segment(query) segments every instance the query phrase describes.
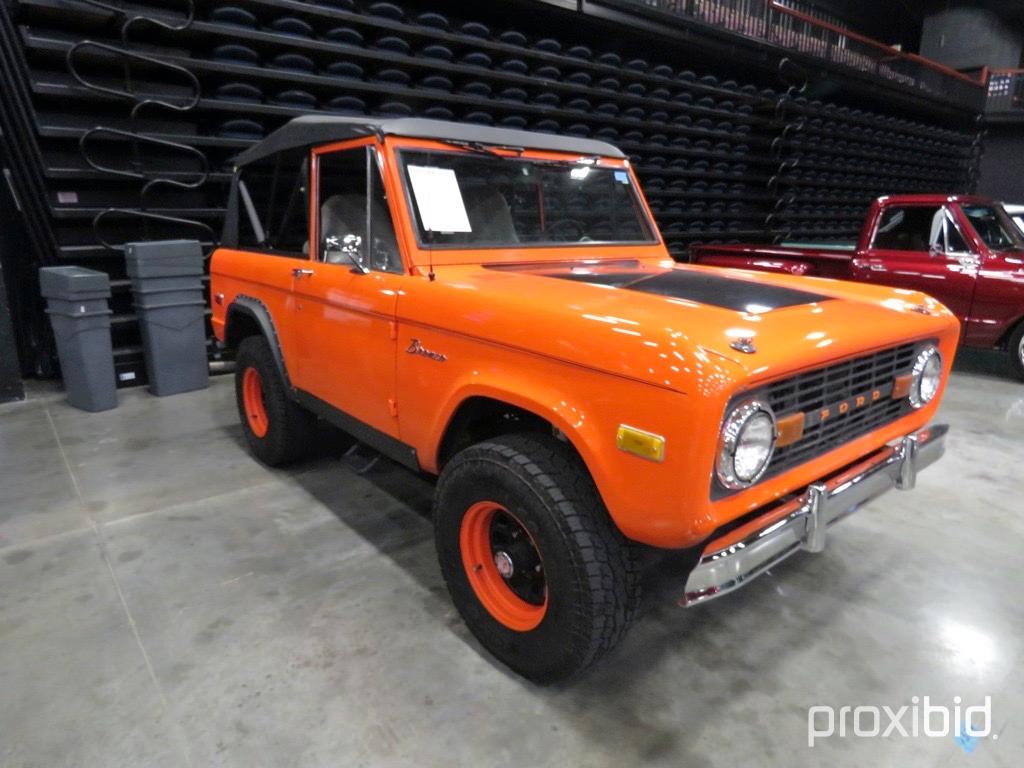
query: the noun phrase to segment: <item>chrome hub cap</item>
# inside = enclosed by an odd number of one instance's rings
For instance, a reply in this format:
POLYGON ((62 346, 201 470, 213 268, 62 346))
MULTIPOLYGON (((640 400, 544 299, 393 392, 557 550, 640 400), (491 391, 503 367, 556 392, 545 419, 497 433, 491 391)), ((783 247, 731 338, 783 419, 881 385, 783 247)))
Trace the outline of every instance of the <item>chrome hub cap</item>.
POLYGON ((514 574, 515 570, 513 561, 510 555, 504 551, 498 551, 494 553, 494 562, 500 576, 506 580, 511 578, 514 574))

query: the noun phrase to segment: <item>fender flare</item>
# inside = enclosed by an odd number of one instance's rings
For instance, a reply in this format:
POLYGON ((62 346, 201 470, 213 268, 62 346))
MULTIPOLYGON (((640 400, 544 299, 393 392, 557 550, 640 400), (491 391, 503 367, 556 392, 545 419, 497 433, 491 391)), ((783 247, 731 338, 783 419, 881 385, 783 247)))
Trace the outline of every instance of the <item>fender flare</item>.
POLYGON ((294 396, 294 388, 291 383, 284 360, 275 326, 269 310, 263 302, 254 297, 240 294, 232 301, 227 310, 226 314, 224 338, 226 343, 231 347, 232 329, 232 321, 237 322, 236 318, 243 316, 250 318, 255 321, 268 343, 278 372, 288 391, 294 396))

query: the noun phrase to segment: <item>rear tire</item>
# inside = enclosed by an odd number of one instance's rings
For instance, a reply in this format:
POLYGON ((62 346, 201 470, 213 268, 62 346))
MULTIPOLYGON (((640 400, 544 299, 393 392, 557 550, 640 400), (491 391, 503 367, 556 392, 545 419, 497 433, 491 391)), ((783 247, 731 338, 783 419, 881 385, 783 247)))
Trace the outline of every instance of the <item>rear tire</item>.
POLYGON ((237 405, 245 437, 252 451, 262 462, 271 466, 281 466, 295 461, 308 455, 315 438, 316 420, 314 416, 300 407, 289 395, 286 386, 279 373, 269 345, 263 336, 248 336, 240 343, 236 357, 235 384, 237 405))
POLYGON ((1016 376, 1020 379, 1024 380, 1024 322, 1021 322, 1016 330, 1010 337, 1008 350, 1011 361, 1011 365, 1016 376))
POLYGON ((440 565, 452 599, 471 632, 493 656, 521 675, 541 684, 568 679, 590 667, 621 640, 635 617, 641 596, 635 550, 614 526, 583 463, 567 446, 551 437, 529 433, 505 436, 467 448, 448 461, 439 479, 434 510, 435 538, 440 565))

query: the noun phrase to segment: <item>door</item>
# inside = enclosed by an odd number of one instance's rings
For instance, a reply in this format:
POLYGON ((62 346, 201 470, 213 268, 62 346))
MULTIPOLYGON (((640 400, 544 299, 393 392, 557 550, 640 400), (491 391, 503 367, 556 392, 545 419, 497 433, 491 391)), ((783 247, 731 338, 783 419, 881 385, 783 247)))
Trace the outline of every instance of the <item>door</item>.
POLYGON ((969 315, 979 261, 978 255, 972 252, 949 207, 935 205, 894 205, 884 209, 879 217, 872 242, 866 251, 856 259, 853 270, 858 280, 925 292, 941 302, 962 319, 969 315))
POLYGON ((975 248, 983 254, 980 266, 969 319, 964 328, 964 342, 975 346, 996 347, 1024 316, 1024 240, 1011 220, 998 205, 979 202, 973 203, 961 202, 958 207, 967 236, 973 235, 975 248))
POLYGON ((299 389, 371 427, 395 438, 399 434, 395 398, 396 331, 395 318, 397 300, 405 277, 380 169, 380 157, 373 144, 360 140, 313 151, 313 205, 311 209, 310 257, 295 279, 295 293, 298 365, 293 382, 299 389))
POLYGON ((293 327, 295 311, 294 292, 296 271, 305 268, 308 259, 309 223, 309 163, 307 150, 299 149, 279 153, 246 166, 240 174, 237 192, 238 214, 238 247, 246 256, 246 267, 239 272, 248 277, 238 292, 256 298, 265 306, 271 317, 287 370, 292 371, 297 363, 293 327))

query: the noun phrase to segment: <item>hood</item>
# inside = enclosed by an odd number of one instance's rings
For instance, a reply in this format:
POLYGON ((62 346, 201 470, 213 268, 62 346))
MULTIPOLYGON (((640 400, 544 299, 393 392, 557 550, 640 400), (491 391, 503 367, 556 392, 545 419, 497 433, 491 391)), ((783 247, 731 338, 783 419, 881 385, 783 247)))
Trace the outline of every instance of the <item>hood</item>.
POLYGON ((686 392, 695 381, 714 375, 747 379, 764 379, 939 333, 951 321, 943 306, 917 292, 827 280, 677 264, 665 261, 627 260, 617 261, 501 265, 455 268, 437 280, 459 288, 449 307, 468 301, 466 318, 482 337, 686 392))

